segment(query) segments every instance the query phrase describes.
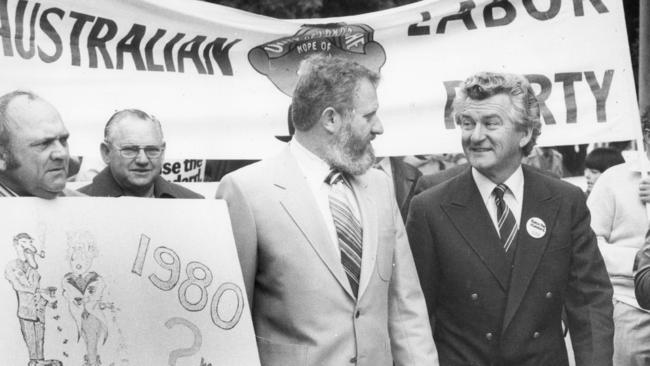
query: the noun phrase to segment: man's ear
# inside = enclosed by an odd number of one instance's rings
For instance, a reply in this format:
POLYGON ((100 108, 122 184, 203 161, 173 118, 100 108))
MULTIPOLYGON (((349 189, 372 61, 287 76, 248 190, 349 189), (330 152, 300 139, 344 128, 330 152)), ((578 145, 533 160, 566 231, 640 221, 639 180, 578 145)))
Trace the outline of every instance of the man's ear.
POLYGON ((106 165, 108 165, 110 161, 110 155, 109 157, 110 151, 110 149, 107 143, 103 141, 103 142, 100 143, 100 152, 102 159, 106 165))
POLYGON ((528 144, 531 140, 533 131, 532 128, 525 128, 522 132, 525 134, 523 135, 519 142, 520 148, 522 148, 528 144))
POLYGON ((328 107, 323 110, 319 123, 323 126, 324 129, 333 134, 339 129, 341 123, 342 117, 333 107, 328 107))

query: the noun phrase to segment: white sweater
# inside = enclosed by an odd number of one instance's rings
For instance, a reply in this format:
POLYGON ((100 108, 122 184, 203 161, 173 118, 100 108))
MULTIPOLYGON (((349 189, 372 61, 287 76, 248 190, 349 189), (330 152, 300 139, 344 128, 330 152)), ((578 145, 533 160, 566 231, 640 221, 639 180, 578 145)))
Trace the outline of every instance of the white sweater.
POLYGON ((633 306, 639 308, 634 292, 633 266, 636 253, 644 243, 648 225, 645 207, 639 199, 639 184, 641 176, 636 164, 625 163, 610 168, 603 173, 597 181, 587 201, 592 217, 591 225, 598 238, 599 248, 603 256, 614 290, 614 299, 618 300, 633 306))

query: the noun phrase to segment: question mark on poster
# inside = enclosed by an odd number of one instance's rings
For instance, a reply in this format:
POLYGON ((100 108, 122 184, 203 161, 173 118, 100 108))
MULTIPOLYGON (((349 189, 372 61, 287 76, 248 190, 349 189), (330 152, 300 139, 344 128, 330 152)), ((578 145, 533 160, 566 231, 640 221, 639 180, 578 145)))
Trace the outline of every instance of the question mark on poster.
POLYGON ((168 365, 171 366, 175 366, 178 359, 191 356, 197 353, 200 349, 202 345, 202 336, 199 328, 191 322, 183 318, 178 317, 174 317, 169 319, 165 322, 165 326, 170 329, 178 325, 181 325, 186 327, 192 331, 194 339, 192 346, 188 348, 181 348, 174 350, 169 354, 168 365))

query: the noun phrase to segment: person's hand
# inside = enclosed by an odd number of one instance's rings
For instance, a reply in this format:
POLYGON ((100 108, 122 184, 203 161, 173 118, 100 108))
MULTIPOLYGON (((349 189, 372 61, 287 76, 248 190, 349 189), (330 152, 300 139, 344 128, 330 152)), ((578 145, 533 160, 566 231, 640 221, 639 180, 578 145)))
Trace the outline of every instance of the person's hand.
POLYGON ((650 203, 650 178, 645 178, 641 180, 639 187, 639 197, 642 203, 645 204, 650 203))

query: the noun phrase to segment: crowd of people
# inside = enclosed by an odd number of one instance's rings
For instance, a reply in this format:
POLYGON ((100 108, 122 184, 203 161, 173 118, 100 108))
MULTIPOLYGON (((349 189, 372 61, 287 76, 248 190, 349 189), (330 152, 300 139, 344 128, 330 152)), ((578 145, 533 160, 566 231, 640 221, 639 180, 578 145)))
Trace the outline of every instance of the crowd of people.
MULTIPOLYGON (((650 365, 650 264, 646 205, 650 200, 650 180, 641 178, 642 166, 625 163, 618 151, 606 148, 594 149, 585 160, 588 194, 559 178, 555 151, 535 146, 541 127, 539 104, 527 79, 520 75, 483 72, 471 76, 459 87, 453 106, 464 154, 447 159, 454 163, 427 175, 401 158, 376 158, 371 141, 384 132, 376 90, 381 76, 354 61, 334 56, 313 55, 302 63, 290 111, 295 135, 278 155, 225 174, 215 196, 227 202, 262 365, 554 365, 570 365, 564 338, 568 329, 576 366, 650 365)), ((161 124, 154 116, 136 109, 118 111, 108 119, 99 148, 106 167, 86 186, 74 191, 65 188, 69 165, 68 132, 56 108, 33 92, 15 91, 0 97, 0 196, 33 196, 51 200, 61 196, 129 196, 159 198, 199 198, 203 196, 159 177, 166 147, 161 124)), ((650 120, 643 118, 644 137, 650 143, 650 120)))

